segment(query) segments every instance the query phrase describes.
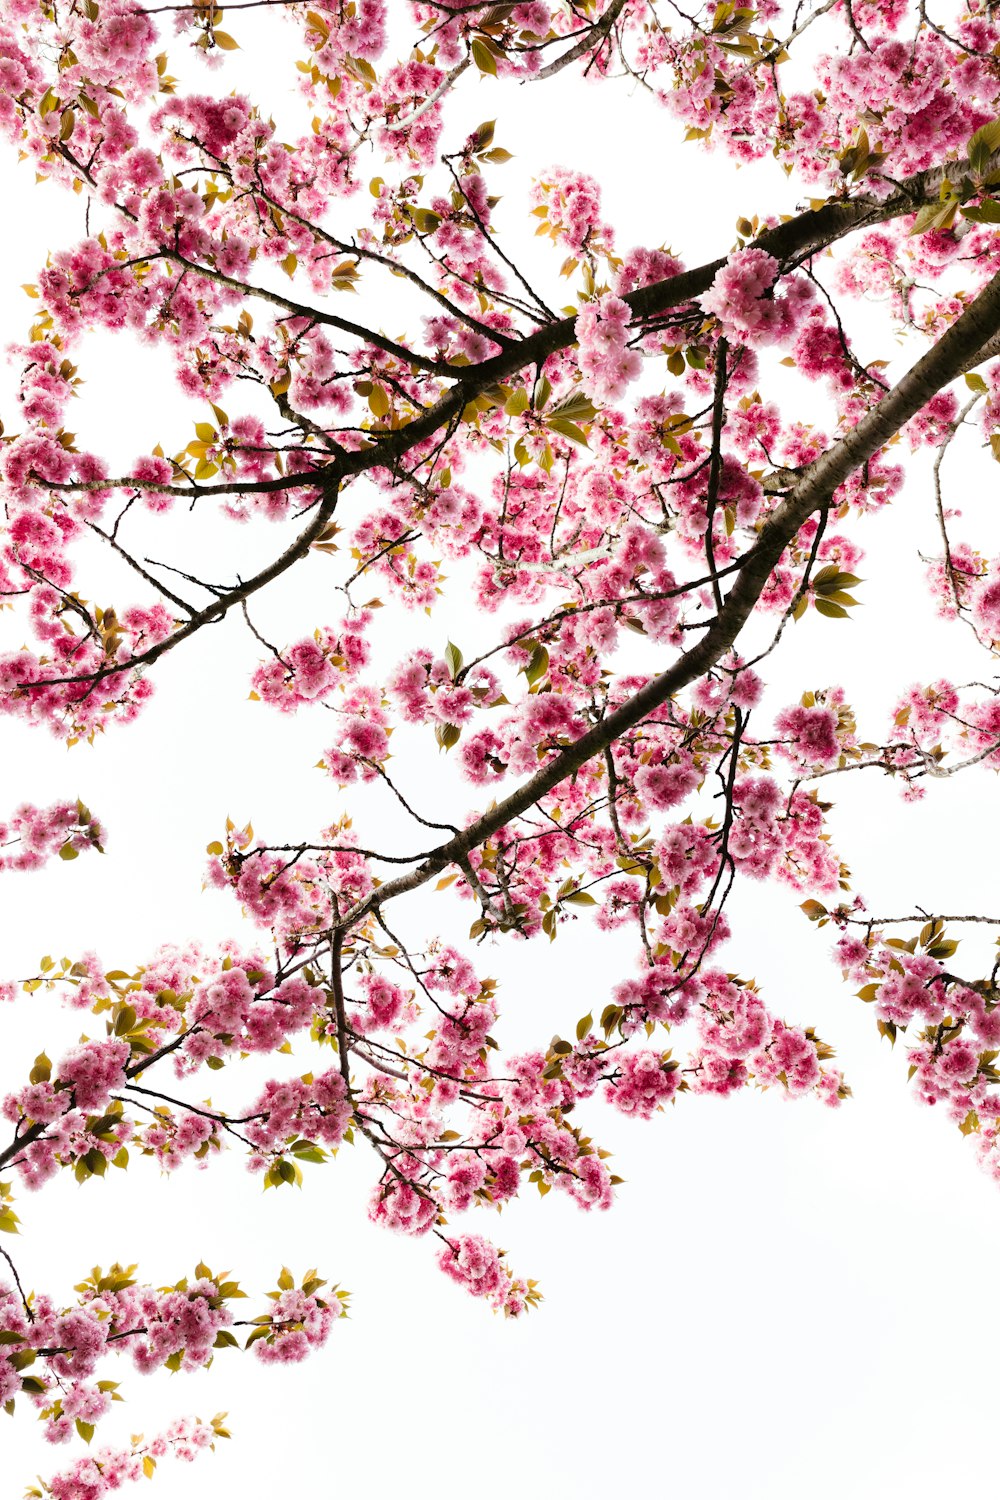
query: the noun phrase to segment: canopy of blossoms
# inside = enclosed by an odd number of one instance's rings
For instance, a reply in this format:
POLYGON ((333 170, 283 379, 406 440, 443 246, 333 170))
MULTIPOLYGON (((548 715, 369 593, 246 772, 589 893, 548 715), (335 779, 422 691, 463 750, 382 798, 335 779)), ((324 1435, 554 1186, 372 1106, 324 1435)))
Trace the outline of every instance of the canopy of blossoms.
MULTIPOLYGON (((46 957, 32 975, 0 975, 3 1001, 49 989, 81 1017, 80 1043, 4 1083, 0 1230, 16 1232, 26 1197, 57 1176, 204 1166, 235 1150, 267 1189, 293 1185, 347 1144, 371 1154, 370 1219, 414 1240, 462 1290, 511 1318, 537 1307, 537 1283, 495 1243, 495 1214, 518 1195, 563 1193, 585 1212, 610 1208, 620 1181, 587 1124, 593 1096, 638 1120, 712 1096, 771 1089, 838 1108, 851 1090, 796 997, 767 996, 740 973, 725 906, 737 881, 790 886, 885 1037, 904 1042, 913 1090, 971 1138, 988 1173, 1000 1179, 999 971, 966 972, 956 958, 963 922, 1000 923, 990 912, 868 912, 828 828, 830 776, 869 770, 915 800, 935 777, 1000 768, 1000 702, 994 680, 892 688, 882 723, 860 727, 841 687, 812 684, 791 704, 767 697, 770 656, 810 611, 838 629, 865 587, 858 518, 905 503, 905 455, 934 472, 940 547, 925 563, 929 607, 975 634, 986 680, 1000 643, 1000 558, 956 527, 941 473, 955 440, 1000 447, 1000 30, 990 9, 871 0, 745 7, 718 0, 689 17, 659 0, 503 5, 351 0, 273 4, 269 25, 294 50, 301 132, 226 80, 244 8, 111 0, 1 0, 0 123, 8 151, 86 207, 86 236, 54 246, 30 287, 32 317, 12 348, 20 394, 2 433, 0 711, 74 743, 122 733, 145 708, 168 652, 197 667, 209 626, 241 617, 260 654, 247 690, 264 716, 316 712, 316 757, 343 814, 303 844, 228 823, 208 848, 207 884, 230 893, 254 933, 207 950, 169 931, 155 952, 46 957), (739 219, 711 262, 690 264, 683 245, 620 245, 585 160, 551 166, 519 206, 546 251, 542 276, 515 253, 497 207, 507 153, 494 120, 452 139, 448 104, 485 75, 543 111, 545 81, 572 69, 594 89, 640 88, 661 103, 664 141, 782 163, 799 211, 739 219), (513 1054, 503 1044, 504 988, 488 975, 497 946, 564 940, 579 919, 630 938, 632 965, 589 1012, 513 1054), (118 468, 67 425, 95 331, 166 352, 191 411, 190 427, 118 468), (256 597, 319 553, 332 571, 313 630, 272 640, 255 623, 256 597), (453 801, 428 807, 389 749, 402 725, 418 730, 454 768, 453 801), (199 549, 196 524, 207 513, 259 533, 266 560, 247 575, 199 549), (362 785, 380 784, 399 806, 399 842, 376 848, 348 814, 362 785), (441 925, 416 944, 400 937, 395 914, 421 888, 441 889, 441 925), (849 331, 873 294, 889 314, 886 360, 860 360, 849 331), (185 567, 155 563, 143 548, 167 515, 191 521, 185 567), (468 659, 447 634, 455 598, 490 622, 492 644, 468 659), (100 546, 130 575, 129 593, 98 607, 86 568, 100 546), (274 1074, 220 1108, 206 1096, 251 1056, 274 1074), (801 418, 781 365, 835 413, 825 431, 801 418), (384 299, 402 286, 410 310, 404 335, 383 328, 384 299), (412 646, 409 621, 442 619, 440 650, 412 646), (372 650, 381 609, 397 617, 392 661, 372 650), (890 384, 885 365, 904 333, 908 367, 890 384)), ((0 1281, 0 1403, 36 1410, 50 1442, 89 1441, 119 1392, 110 1368, 193 1370, 236 1347, 267 1363, 299 1361, 325 1342, 349 1300, 316 1271, 290 1272, 244 1317, 238 1280, 198 1263, 167 1288, 144 1283, 134 1266, 95 1267, 70 1304, 31 1291, 6 1248, 0 1281)), ((92 1500, 229 1435, 220 1416, 117 1449, 89 1448, 30 1494, 92 1500)), ((78 858, 88 880, 105 830, 82 802, 15 806, 0 824, 0 872, 78 858)))

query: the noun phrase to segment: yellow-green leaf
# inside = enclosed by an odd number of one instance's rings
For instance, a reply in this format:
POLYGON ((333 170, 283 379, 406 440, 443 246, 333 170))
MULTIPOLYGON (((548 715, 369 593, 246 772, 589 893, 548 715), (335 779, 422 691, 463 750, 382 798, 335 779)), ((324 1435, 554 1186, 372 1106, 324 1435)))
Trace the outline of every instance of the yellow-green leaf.
POLYGON ((472 42, 471 47, 472 58, 481 73, 497 76, 496 60, 492 50, 483 38, 475 37, 472 42))

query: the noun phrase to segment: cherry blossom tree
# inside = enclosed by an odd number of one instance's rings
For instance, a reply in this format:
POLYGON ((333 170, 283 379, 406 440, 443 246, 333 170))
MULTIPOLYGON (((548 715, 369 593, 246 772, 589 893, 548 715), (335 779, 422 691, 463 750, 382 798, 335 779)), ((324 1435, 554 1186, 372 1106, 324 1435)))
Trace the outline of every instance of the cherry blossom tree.
MULTIPOLYGON (((986 913, 869 912, 830 836, 826 777, 869 770, 913 800, 937 777, 1000 768, 1000 702, 995 683, 893 685, 885 725, 860 730, 842 688, 812 685, 795 704, 767 701, 768 658, 808 613, 841 630, 863 584, 858 518, 903 501, 906 453, 932 472, 941 549, 926 564, 931 607, 974 633, 987 663, 1000 647, 1000 562, 955 531, 943 470, 953 443, 1000 448, 1000 29, 990 7, 875 0, 707 5, 689 16, 669 0, 445 4, 440 0, 141 5, 135 0, 5 0, 0 11, 0 122, 12 149, 86 210, 85 237, 54 247, 30 288, 34 318, 12 352, 21 385, 0 449, 5 518, 0 587, 9 610, 0 664, 0 710, 74 742, 122 732, 153 694, 162 657, 184 652, 194 673, 208 626, 239 615, 260 647, 249 690, 262 715, 320 708, 316 751, 344 815, 303 844, 232 823, 208 848, 207 883, 231 893, 258 936, 205 951, 168 932, 159 951, 42 959, 36 974, 4 977, 0 999, 53 990, 90 1028, 75 1048, 5 1083, 0 1231, 16 1232, 24 1196, 65 1171, 82 1183, 113 1170, 171 1170, 237 1149, 267 1189, 295 1185, 347 1143, 372 1153, 371 1219, 430 1247, 447 1279, 511 1318, 537 1306, 538 1286, 493 1243, 491 1217, 515 1196, 564 1192, 585 1211, 610 1207, 619 1181, 587 1125, 592 1095, 635 1118, 756 1087, 839 1107, 851 1091, 795 997, 767 997, 729 966, 727 901, 737 881, 788 885, 890 1042, 903 1034, 913 1089, 972 1138, 987 1171, 1000 1179, 1000 961, 983 975, 955 961, 964 923, 1000 924, 986 913), (705 265, 686 264, 683 245, 620 247, 585 159, 551 166, 524 201, 499 208, 503 117, 453 138, 447 111, 462 89, 495 87, 542 118, 545 82, 569 69, 598 89, 649 92, 662 106, 662 145, 779 160, 801 200, 793 216, 762 203, 705 265), (119 469, 65 426, 94 330, 167 350, 192 413, 190 429, 119 469), (502 1046, 503 989, 486 972, 502 944, 563 942, 579 920, 632 935, 634 967, 591 1011, 514 1056, 502 1046), (327 566, 336 601, 302 639, 269 639, 254 618, 258 595, 311 557, 327 566), (253 99, 226 81, 246 11, 267 7, 277 45, 294 47, 297 95, 253 99), (389 771, 391 733, 406 724, 431 737, 455 769, 453 803, 426 807, 405 766, 389 771), (207 511, 259 532, 267 559, 247 576, 205 555, 196 528, 207 511), (379 784, 399 807, 399 844, 374 848, 347 814, 361 785, 379 784), (855 348, 871 297, 910 358, 898 378, 855 348), (275 1070, 262 1089, 209 1104, 208 1077, 255 1055, 275 1070), (450 635, 450 608, 469 602, 494 624, 492 645, 467 659, 450 635), (395 912, 425 886, 441 890, 441 930, 405 939, 395 912), (183 568, 146 555, 168 512, 188 512, 191 548, 183 568), (135 593, 98 608, 86 572, 100 547, 135 593), (830 408, 828 431, 802 420, 781 365, 830 408), (511 226, 521 216, 545 243, 543 259, 515 252, 511 226), (439 650, 406 649, 410 621, 441 623, 439 650), (391 663, 371 649, 380 610, 397 619, 391 663), (406 297, 406 334, 383 330, 389 293, 406 297)), ((299 1360, 324 1343, 349 1300, 315 1270, 281 1271, 269 1301, 240 1317, 240 1282, 199 1262, 169 1288, 146 1285, 132 1266, 95 1267, 70 1305, 28 1289, 13 1254, 2 1248, 0 1403, 36 1409, 48 1440, 90 1439, 119 1392, 109 1368, 191 1370, 240 1347, 267 1363, 299 1360)), ((90 1500, 229 1435, 221 1417, 78 1456, 31 1495, 90 1500)), ((100 853, 104 828, 82 803, 65 799, 42 811, 26 804, 0 825, 2 872, 100 853)))

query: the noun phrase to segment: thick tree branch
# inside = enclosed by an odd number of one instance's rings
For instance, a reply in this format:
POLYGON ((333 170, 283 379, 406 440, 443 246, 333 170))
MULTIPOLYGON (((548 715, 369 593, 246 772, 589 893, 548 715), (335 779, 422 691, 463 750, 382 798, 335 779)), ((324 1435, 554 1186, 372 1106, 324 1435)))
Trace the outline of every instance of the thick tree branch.
POLYGON ((460 865, 472 850, 526 811, 679 691, 708 672, 734 645, 783 551, 809 516, 828 504, 835 490, 895 434, 944 385, 957 376, 970 351, 979 349, 1000 330, 1000 279, 995 277, 941 339, 856 426, 804 471, 799 481, 767 520, 723 606, 697 645, 550 761, 529 780, 474 821, 460 835, 444 843, 414 871, 385 882, 349 916, 354 921, 398 895, 422 886, 452 862, 460 865))
MULTIPOLYGON (((576 343, 575 314, 545 325, 494 356, 464 370, 451 387, 433 406, 409 423, 355 451, 337 454, 338 475, 345 476, 380 467, 393 468, 405 454, 460 416, 470 401, 511 377, 544 363, 551 355, 576 343)), ((823 250, 857 230, 915 212, 925 204, 937 200, 942 181, 971 174, 971 164, 965 159, 926 170, 902 181, 884 201, 868 196, 835 201, 805 212, 759 235, 753 244, 783 263, 823 250)), ((722 257, 624 295, 637 323, 652 322, 665 313, 691 302, 708 291, 728 257, 722 257)), ((288 475, 269 480, 224 482, 184 487, 127 477, 58 484, 39 483, 54 490, 78 491, 117 488, 165 493, 195 499, 205 496, 283 491, 315 484, 317 478, 288 475)), ((988 341, 984 338, 976 348, 967 350, 964 364, 950 378, 993 354, 979 351, 988 341)), ((983 172, 1000 169, 999 150, 991 156, 983 172)), ((372 338, 370 333, 354 324, 359 337, 372 338)), ((401 346, 394 346, 402 360, 411 358, 401 346)), ((211 276, 210 269, 192 264, 192 269, 211 276)))
POLYGON ((606 11, 583 35, 571 48, 530 76, 526 81, 543 81, 555 75, 574 62, 600 46, 607 37, 626 4, 626 0, 612 0, 606 11))

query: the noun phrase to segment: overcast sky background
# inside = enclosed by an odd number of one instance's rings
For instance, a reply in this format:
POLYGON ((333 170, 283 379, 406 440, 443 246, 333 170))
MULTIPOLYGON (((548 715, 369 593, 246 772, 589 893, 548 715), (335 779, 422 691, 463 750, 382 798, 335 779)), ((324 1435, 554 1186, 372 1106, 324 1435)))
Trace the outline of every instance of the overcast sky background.
MULTIPOLYGON (((225 1350, 207 1374, 142 1378, 125 1362, 100 1374, 122 1379, 126 1402, 98 1430, 105 1441, 162 1427, 176 1415, 228 1410, 235 1440, 190 1467, 165 1463, 155 1481, 157 1500, 404 1492, 418 1500, 597 1497, 624 1487, 703 1500, 906 1496, 921 1500, 979 1485, 994 1419, 996 1355, 985 1324, 1000 1232, 1000 1197, 955 1129, 908 1096, 902 1045, 893 1054, 828 957, 828 935, 806 923, 791 892, 743 883, 733 895, 727 966, 757 979, 772 1010, 818 1031, 834 1046, 855 1096, 840 1112, 755 1094, 726 1101, 687 1098, 648 1124, 628 1122, 592 1100, 580 1112, 626 1182, 611 1213, 586 1216, 558 1193, 464 1222, 502 1244, 515 1271, 540 1279, 546 1302, 520 1323, 506 1323, 440 1276, 431 1244, 389 1235, 366 1222, 375 1159, 360 1146, 307 1171, 304 1189, 263 1193, 238 1157, 161 1178, 147 1161, 79 1188, 67 1173, 19 1203, 24 1233, 9 1244, 27 1284, 63 1297, 93 1264, 135 1260, 154 1283, 174 1282, 201 1257, 262 1296, 282 1264, 318 1269, 353 1292, 352 1314, 305 1365, 275 1370, 225 1350)), ((40 955, 97 949, 108 968, 134 968, 160 941, 253 936, 230 897, 200 890, 205 848, 229 814, 274 843, 309 838, 347 807, 364 833, 405 848, 415 835, 378 791, 346 797, 314 767, 328 736, 322 707, 283 718, 246 697, 259 646, 235 620, 205 632, 156 668, 157 693, 134 726, 73 750, 16 722, 0 722, 4 808, 79 794, 109 827, 107 854, 3 880, 0 979, 34 973, 40 955)), ((599 178, 619 247, 668 244, 691 265, 730 246, 738 215, 792 210, 797 193, 772 161, 742 171, 689 145, 668 116, 621 84, 592 89, 565 74, 537 91, 467 75, 448 112, 447 142, 496 115, 496 142, 516 154, 494 177, 506 245, 525 255, 557 302, 570 295, 525 215, 530 177, 556 161, 599 178)), ((926 465, 893 509, 853 528, 867 550, 860 607, 847 623, 806 616, 767 665, 769 713, 811 688, 843 683, 866 737, 882 738, 896 693, 914 680, 984 678, 991 667, 966 630, 931 617, 918 553, 937 546, 926 465)), ((871 908, 884 914, 924 908, 996 913, 996 780, 974 772, 931 787, 924 803, 907 807, 891 784, 868 774, 830 782, 835 842, 871 908)), ((501 980, 503 1048, 543 1042, 605 1000, 634 957, 622 934, 593 937, 582 921, 552 944, 506 942, 477 961, 501 980)), ((207 414, 179 399, 163 356, 102 334, 76 351, 87 382, 73 420, 82 444, 126 461, 158 441, 176 453, 207 414)), ((7 155, 0 162, 7 214, 2 299, 4 340, 23 336, 32 312, 18 284, 32 281, 46 252, 82 235, 82 207, 7 155)), ((313 555, 262 597, 255 616, 269 636, 285 642, 341 614, 329 582, 341 564, 313 555)), ((232 16, 230 28, 245 45, 203 87, 248 86, 279 120, 295 113, 275 53, 294 54, 286 27, 232 16)), ((424 733, 397 731, 394 772, 430 815, 457 818, 478 800, 424 733)), ((55 1057, 81 1026, 41 993, 4 1013, 2 1088, 13 1087, 43 1045, 55 1057)), ((456 586, 433 619, 383 612, 383 661, 419 642, 472 649, 492 634, 456 586)), ((0 1428, 6 1491, 62 1466, 71 1450, 48 1448, 26 1406, 0 1428)), ((212 577, 275 550, 276 531, 200 520, 196 556, 212 577)), ((969 445, 950 462, 973 538, 995 546, 996 469, 969 445)), ((470 909, 450 893, 402 902, 395 917, 404 934, 464 940, 470 909)), ((146 525, 147 552, 191 565, 190 522, 176 517, 146 525)), ((135 597, 123 575, 96 553, 82 592, 99 600, 135 597)), ((213 1077, 216 1102, 234 1105, 253 1094, 262 1072, 248 1068, 213 1077)), ((829 421, 818 393, 780 372, 794 415, 829 421)), ((890 353, 878 311, 862 310, 862 359, 890 353)), ((354 306, 404 331, 382 289, 354 306)), ((989 945, 960 948, 963 970, 980 973, 989 945)), ((4 370, 0 416, 16 431, 10 372, 4 370)), ((4 650, 21 640, 8 615, 0 624, 4 650)))

